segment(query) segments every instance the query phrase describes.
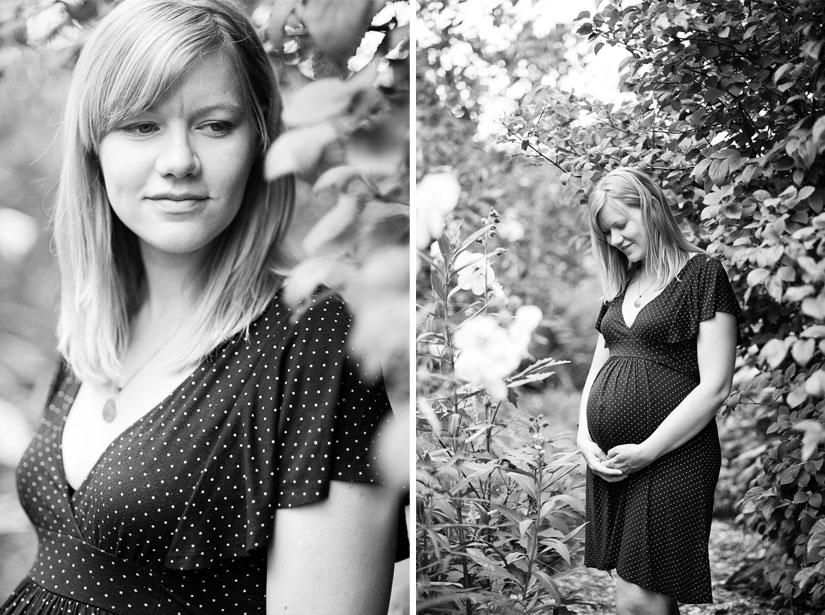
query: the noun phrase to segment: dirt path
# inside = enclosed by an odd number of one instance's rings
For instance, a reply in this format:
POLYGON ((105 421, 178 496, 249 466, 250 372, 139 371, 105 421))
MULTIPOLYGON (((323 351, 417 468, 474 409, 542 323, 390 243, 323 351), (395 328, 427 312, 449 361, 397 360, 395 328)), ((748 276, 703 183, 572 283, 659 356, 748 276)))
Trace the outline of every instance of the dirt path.
MULTIPOLYGON (((790 609, 778 609, 771 606, 768 600, 749 594, 746 590, 726 589, 723 585, 730 575, 737 570, 744 560, 760 556, 761 545, 759 538, 728 522, 714 520, 711 533, 710 558, 714 601, 713 605, 687 605, 679 607, 681 615, 791 615, 790 609)), ((578 615, 612 615, 614 611, 614 580, 608 573, 592 569, 579 569, 560 582, 571 600, 570 611, 578 615)))

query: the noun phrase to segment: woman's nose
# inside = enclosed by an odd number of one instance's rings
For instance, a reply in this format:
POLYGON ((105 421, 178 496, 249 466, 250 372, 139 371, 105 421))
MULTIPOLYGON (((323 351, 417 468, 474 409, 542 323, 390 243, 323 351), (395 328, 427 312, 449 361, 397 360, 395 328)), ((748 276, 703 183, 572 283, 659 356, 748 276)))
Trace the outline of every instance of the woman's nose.
POLYGON ((177 177, 183 177, 195 175, 200 172, 200 161, 196 152, 192 146, 189 135, 184 131, 176 131, 170 133, 162 146, 163 148, 156 160, 156 169, 159 174, 177 177))
POLYGON ((622 243, 623 239, 616 229, 611 229, 610 234, 608 240, 611 245, 616 246, 620 245, 622 243))

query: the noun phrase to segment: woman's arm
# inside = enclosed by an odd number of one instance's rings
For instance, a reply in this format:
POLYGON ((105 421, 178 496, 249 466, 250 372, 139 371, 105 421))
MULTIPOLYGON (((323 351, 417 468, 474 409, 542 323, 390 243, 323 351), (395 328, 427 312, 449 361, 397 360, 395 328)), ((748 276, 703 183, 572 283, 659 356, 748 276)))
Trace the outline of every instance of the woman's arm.
POLYGON ((697 357, 700 376, 700 382, 668 416, 648 438, 639 444, 626 444, 609 449, 607 459, 609 465, 628 473, 638 471, 660 457, 678 448, 699 433, 714 417, 718 409, 729 395, 734 368, 737 331, 736 317, 726 312, 717 312, 714 318, 701 322, 697 342, 697 357))
POLYGON ((316 615, 320 613, 334 613, 338 615, 386 615, 389 601, 393 567, 397 513, 397 497, 391 488, 332 480, 328 498, 315 503, 276 510, 274 535, 267 568, 267 615, 316 615))
POLYGON ((577 444, 584 457, 587 464, 596 475, 612 483, 625 478, 619 470, 606 466, 603 462, 606 458, 606 454, 591 438, 587 421, 587 405, 591 388, 594 381, 599 372, 609 357, 609 350, 606 346, 603 336, 599 334, 590 369, 582 393, 580 405, 577 444))

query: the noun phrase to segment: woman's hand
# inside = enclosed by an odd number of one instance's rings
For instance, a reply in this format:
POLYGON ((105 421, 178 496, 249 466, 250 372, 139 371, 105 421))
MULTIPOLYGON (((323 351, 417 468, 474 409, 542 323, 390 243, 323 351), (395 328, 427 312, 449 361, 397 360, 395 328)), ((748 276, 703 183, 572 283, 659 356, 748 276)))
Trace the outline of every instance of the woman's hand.
POLYGON ((624 444, 613 447, 609 450, 606 457, 605 464, 608 466, 619 470, 626 475, 637 472, 651 464, 656 459, 649 453, 647 448, 639 444, 624 444))
POLYGON ((608 482, 617 482, 627 478, 627 475, 622 473, 622 471, 606 464, 605 461, 607 457, 600 447, 594 441, 587 439, 580 439, 578 443, 581 452, 588 466, 596 476, 608 482))

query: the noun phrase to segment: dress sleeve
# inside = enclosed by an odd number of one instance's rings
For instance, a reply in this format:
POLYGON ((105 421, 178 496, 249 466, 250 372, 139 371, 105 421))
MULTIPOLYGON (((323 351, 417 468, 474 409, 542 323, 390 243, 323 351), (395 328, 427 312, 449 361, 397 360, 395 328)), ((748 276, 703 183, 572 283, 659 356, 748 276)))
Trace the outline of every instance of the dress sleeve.
POLYGON ((599 313, 597 317, 595 325, 595 329, 600 333, 602 333, 602 329, 601 327, 603 319, 609 307, 609 303, 603 302, 601 305, 599 313))
POLYGON ((742 312, 723 266, 715 259, 703 256, 696 256, 705 260, 698 265, 699 271, 684 282, 685 286, 678 293, 677 306, 674 312, 675 316, 670 324, 667 341, 671 343, 680 343, 698 337, 700 322, 713 318, 718 311, 730 313, 740 322, 742 312))
POLYGON ((380 440, 379 431, 384 417, 390 413, 390 406, 382 381, 364 376, 357 360, 348 350, 347 338, 352 320, 338 297, 328 297, 309 308, 294 325, 292 340, 286 346, 280 359, 280 378, 283 388, 278 415, 279 440, 276 447, 275 508, 295 507, 327 497, 330 481, 375 482, 379 480, 376 445, 380 440))
POLYGON ((244 557, 267 547, 271 543, 277 509, 309 504, 327 498, 332 480, 369 483, 381 481, 378 464, 380 433, 387 420, 391 420, 391 410, 382 379, 363 376, 357 361, 347 347, 351 318, 340 297, 315 297, 308 309, 298 316, 278 300, 252 329, 245 342, 228 346, 220 357, 237 357, 224 371, 237 370, 245 375, 236 379, 237 387, 227 391, 228 383, 221 383, 224 398, 231 392, 232 404, 226 411, 226 419, 215 424, 216 438, 186 509, 182 511, 174 539, 164 561, 165 567, 181 570, 203 569, 232 558, 244 557))
POLYGON ((726 312, 735 316, 738 322, 741 318, 742 312, 725 271, 721 264, 716 259, 708 258, 700 277, 701 288, 699 290, 700 303, 698 312, 700 322, 714 317, 717 312, 726 312))

